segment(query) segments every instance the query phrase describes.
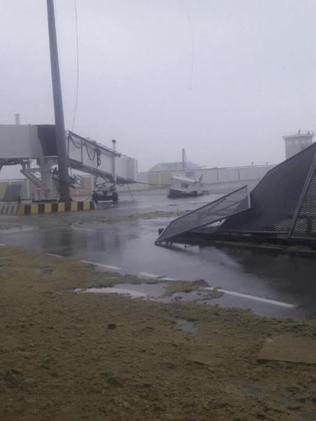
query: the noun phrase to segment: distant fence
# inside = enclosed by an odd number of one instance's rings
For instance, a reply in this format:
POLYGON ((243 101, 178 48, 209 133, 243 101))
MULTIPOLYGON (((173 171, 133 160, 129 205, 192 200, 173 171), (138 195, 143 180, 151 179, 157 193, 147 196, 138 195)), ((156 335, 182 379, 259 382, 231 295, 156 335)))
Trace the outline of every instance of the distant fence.
MULTIPOLYGON (((247 184, 252 181, 254 182, 259 180, 270 170, 275 166, 273 165, 251 165, 251 166, 208 168, 189 170, 190 175, 197 178, 203 176, 202 180, 205 185, 217 185, 233 183, 247 184)), ((0 181, 0 201, 7 202, 22 200, 36 199, 36 193, 35 188, 30 182, 28 188, 26 179, 18 180, 6 180, 0 181)), ((176 175, 180 176, 186 174, 182 171, 159 171, 155 172, 143 172, 138 174, 138 178, 139 184, 135 184, 129 187, 123 186, 118 189, 121 191, 125 191, 129 189, 136 190, 143 190, 149 187, 148 185, 155 186, 167 186, 171 184, 172 177, 176 175)), ((90 197, 92 193, 93 187, 92 177, 88 176, 81 176, 81 186, 71 190, 72 197, 76 199, 84 197, 90 197)))
MULTIPOLYGON (((202 183, 209 184, 214 184, 238 182, 245 182, 253 180, 260 180, 268 171, 274 167, 274 165, 252 165, 250 166, 211 168, 197 169, 187 171, 194 177, 198 177, 203 176, 202 183)), ((186 174, 182 171, 156 171, 154 172, 144 172, 139 174, 139 181, 155 185, 159 184, 162 185, 170 185, 172 177, 178 175, 178 176, 186 174)))

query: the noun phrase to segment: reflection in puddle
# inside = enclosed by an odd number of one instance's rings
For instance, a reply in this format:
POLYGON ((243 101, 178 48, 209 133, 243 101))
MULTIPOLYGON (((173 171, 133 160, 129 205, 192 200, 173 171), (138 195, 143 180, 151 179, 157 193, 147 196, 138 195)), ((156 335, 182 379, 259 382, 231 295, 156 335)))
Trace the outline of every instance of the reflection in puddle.
POLYGON ((177 319, 176 322, 176 329, 179 330, 180 330, 186 333, 190 333, 192 334, 196 332, 196 326, 194 322, 184 319, 177 319))
POLYGON ((0 224, 0 230, 2 234, 12 234, 16 233, 27 232, 31 231, 38 230, 38 228, 34 226, 17 224, 11 223, 6 223, 4 224, 0 224))
POLYGON ((190 291, 168 291, 168 287, 170 287, 170 283, 163 281, 165 282, 132 284, 128 283, 117 284, 115 287, 91 287, 83 289, 74 289, 76 293, 110 294, 117 294, 127 296, 133 299, 140 298, 148 300, 154 300, 166 303, 171 303, 180 301, 187 302, 192 302, 204 304, 208 303, 211 304, 214 298, 219 298, 224 294, 222 293, 218 296, 207 288, 200 288, 190 291))
POLYGON ((157 299, 162 297, 165 292, 166 283, 156 284, 141 283, 139 284, 119 284, 115 287, 100 287, 96 288, 76 289, 75 292, 84 293, 99 293, 114 294, 112 293, 128 296, 132 298, 157 299))
POLYGON ((145 293, 129 289, 124 288, 106 287, 102 287, 100 288, 90 288, 82 290, 76 290, 76 292, 85 293, 113 293, 130 296, 132 298, 149 298, 149 296, 145 293))

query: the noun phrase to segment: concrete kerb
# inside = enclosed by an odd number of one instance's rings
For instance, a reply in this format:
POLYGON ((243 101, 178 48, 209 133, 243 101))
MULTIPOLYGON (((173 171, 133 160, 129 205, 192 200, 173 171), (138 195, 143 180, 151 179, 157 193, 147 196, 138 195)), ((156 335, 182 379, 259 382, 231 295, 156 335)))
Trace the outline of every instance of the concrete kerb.
POLYGON ((94 201, 87 200, 83 201, 73 201, 69 203, 61 202, 43 202, 31 203, 27 204, 15 202, 4 202, 0 203, 0 214, 5 215, 30 215, 49 214, 53 213, 74 212, 84 211, 95 210, 95 205, 94 201))

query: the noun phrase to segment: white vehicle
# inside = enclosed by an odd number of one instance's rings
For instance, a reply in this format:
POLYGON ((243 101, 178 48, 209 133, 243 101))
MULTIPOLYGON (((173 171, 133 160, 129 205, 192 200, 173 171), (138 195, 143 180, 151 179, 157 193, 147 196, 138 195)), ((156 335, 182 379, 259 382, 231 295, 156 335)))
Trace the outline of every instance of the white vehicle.
POLYGON ((197 179, 185 176, 172 176, 171 184, 168 195, 169 198, 188 197, 194 197, 205 194, 205 190, 203 190, 202 175, 197 179))

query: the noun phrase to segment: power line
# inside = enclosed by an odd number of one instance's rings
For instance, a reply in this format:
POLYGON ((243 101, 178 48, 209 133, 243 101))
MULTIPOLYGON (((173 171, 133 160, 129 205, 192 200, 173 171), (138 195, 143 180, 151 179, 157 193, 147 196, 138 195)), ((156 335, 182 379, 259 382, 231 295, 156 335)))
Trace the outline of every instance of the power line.
POLYGON ((73 115, 73 116, 71 128, 72 132, 74 130, 77 114, 78 107, 79 89, 79 39, 78 18, 78 13, 77 2, 78 1, 74 0, 74 4, 75 24, 76 48, 76 78, 75 99, 73 115))

